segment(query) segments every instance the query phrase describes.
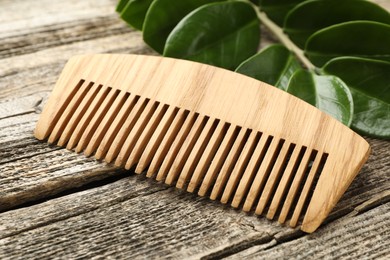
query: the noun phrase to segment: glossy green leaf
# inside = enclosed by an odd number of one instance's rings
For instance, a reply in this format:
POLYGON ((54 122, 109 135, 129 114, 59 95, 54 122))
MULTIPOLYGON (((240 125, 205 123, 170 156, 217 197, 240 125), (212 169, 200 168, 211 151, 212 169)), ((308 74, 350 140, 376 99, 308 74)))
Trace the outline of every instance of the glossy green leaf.
POLYGON ((284 20, 288 12, 292 9, 298 4, 307 0, 260 0, 259 6, 261 7, 261 10, 265 12, 270 19, 280 26, 283 26, 284 20))
POLYGON ((116 8, 116 12, 120 13, 122 12, 124 8, 127 4, 129 1, 130 0, 120 0, 117 5, 116 8))
POLYGON ((283 45, 275 44, 276 45, 271 45, 263 50, 257 54, 251 57, 239 65, 235 72, 237 72, 254 78, 272 85, 283 90, 286 90, 290 79, 294 72, 301 68, 299 63, 291 52, 285 47, 283 45))
POLYGON ((314 33, 319 30, 335 24, 356 20, 367 20, 390 24, 390 13, 378 5, 374 3, 364 0, 329 0, 325 1, 321 0, 302 2, 289 12, 284 21, 284 30, 295 44, 303 49, 305 46, 306 40, 314 33))
POLYGON ((208 3, 213 2, 218 2, 222 0, 182 0, 178 1, 166 0, 154 0, 149 9, 146 15, 143 27, 143 38, 146 43, 151 47, 158 52, 162 54, 163 52, 165 43, 168 36, 175 26, 188 14, 192 11, 201 6, 208 3))
POLYGON ((310 104, 318 108, 322 111, 332 116, 344 124, 349 126, 352 120, 353 112, 353 102, 351 93, 345 83, 337 77, 333 76, 319 76, 304 70, 299 70, 291 77, 287 91, 288 92, 304 100, 310 104))
POLYGON ((256 53, 259 44, 260 34, 259 20, 253 7, 248 3, 240 1, 227 1, 229 2, 216 3, 205 5, 199 8, 184 18, 174 29, 168 37, 164 51, 165 56, 180 58, 201 62, 233 70, 243 61, 256 53))
POLYGON ((123 9, 120 15, 121 18, 130 25, 136 29, 141 30, 143 30, 142 29, 146 14, 153 0, 129 0, 127 4, 123 9))
POLYGON ((381 138, 390 139, 390 63, 381 61, 356 58, 349 58, 345 57, 332 60, 324 66, 323 71, 326 73, 336 75, 342 79, 349 87, 353 96, 355 107, 354 115, 352 123, 352 128, 361 133, 381 138))
POLYGON ((306 55, 314 65, 320 67, 330 60, 337 57, 344 56, 351 56, 369 58, 390 61, 390 25, 376 22, 366 21, 353 21, 331 26, 314 33, 308 40, 306 44, 305 51, 306 55))

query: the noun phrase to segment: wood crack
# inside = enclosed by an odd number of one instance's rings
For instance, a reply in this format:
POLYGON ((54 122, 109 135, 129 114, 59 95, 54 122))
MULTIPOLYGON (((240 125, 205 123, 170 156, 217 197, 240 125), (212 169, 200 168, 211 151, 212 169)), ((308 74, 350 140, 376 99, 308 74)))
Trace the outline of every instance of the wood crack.
POLYGON ((390 202, 390 190, 385 190, 385 191, 370 199, 364 202, 358 206, 354 208, 354 215, 360 215, 379 206, 390 202))
POLYGON ((40 113, 35 110, 32 111, 27 111, 14 114, 5 116, 6 117, 0 117, 0 120, 7 119, 18 116, 26 115, 34 113, 40 113))
POLYGON ((220 259, 234 255, 249 248, 260 245, 269 243, 270 242, 274 239, 272 235, 265 236, 263 235, 259 235, 258 237, 254 237, 250 239, 242 241, 238 243, 230 245, 230 246, 206 256, 201 257, 202 260, 219 259, 220 259))

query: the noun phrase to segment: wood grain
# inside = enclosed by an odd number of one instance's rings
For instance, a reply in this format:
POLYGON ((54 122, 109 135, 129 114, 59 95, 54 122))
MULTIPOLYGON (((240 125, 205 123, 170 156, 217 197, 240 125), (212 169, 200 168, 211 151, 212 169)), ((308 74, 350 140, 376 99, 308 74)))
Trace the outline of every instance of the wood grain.
POLYGON ((216 254, 233 246, 238 247, 247 247, 252 243, 270 239, 268 233, 275 233, 279 227, 270 225, 265 220, 259 221, 254 217, 249 218, 232 210, 227 210, 207 200, 160 185, 141 177, 133 176, 104 186, 54 199, 44 203, 4 213, 0 216, 1 222, 0 257, 20 258, 49 257, 63 257, 70 254, 75 258, 92 256, 122 258, 131 255, 132 258, 141 258, 146 255, 151 258, 161 257, 172 258, 178 258, 191 256, 197 258, 211 254, 216 254), (254 228, 252 221, 258 225, 262 225, 264 229, 254 228))
MULTIPOLYGON (((383 243, 388 240, 388 206, 390 202, 390 142, 367 138, 372 148, 372 153, 367 164, 363 168, 323 225, 314 235, 305 235, 297 230, 290 230, 282 225, 236 211, 197 197, 175 191, 127 172, 114 172, 91 159, 35 141, 32 135, 38 116, 66 61, 72 56, 88 53, 123 53, 156 54, 144 44, 140 33, 134 31, 115 18, 114 8, 116 0, 82 1, 30 1, 2 0, 0 4, 0 50, 0 206, 2 210, 13 209, 0 214, 0 254, 2 259, 12 259, 26 257, 33 259, 54 256, 65 258, 76 256, 124 258, 137 254, 138 258, 154 258, 168 256, 172 258, 219 258, 230 255, 234 258, 301 258, 300 251, 308 258, 345 258, 357 256, 361 258, 385 259, 389 257, 390 251, 383 243), (111 183, 96 181, 113 175, 130 177, 111 183), (162 211, 162 225, 158 225, 158 211, 162 211), (133 200, 122 209, 120 201, 133 200), (216 225, 214 229, 205 224, 206 220, 216 225), (176 223, 184 228, 172 228, 172 223, 176 223), (160 204, 156 203, 160 198, 161 193, 164 198, 160 204), (173 202, 177 202, 183 208, 179 210, 173 202), (144 221, 142 216, 153 210, 144 221), (144 209, 139 203, 151 206, 144 209), (202 228, 198 228, 190 223, 196 223, 202 228), (139 241, 138 246, 131 238, 139 241), (58 193, 61 197, 53 198, 58 193), (64 197, 63 192, 70 193, 64 197), (26 207, 18 208, 22 204, 26 207)), ((263 31, 262 46, 272 43, 273 37, 263 31)), ((389 7, 387 0, 380 0, 384 7, 389 7)))

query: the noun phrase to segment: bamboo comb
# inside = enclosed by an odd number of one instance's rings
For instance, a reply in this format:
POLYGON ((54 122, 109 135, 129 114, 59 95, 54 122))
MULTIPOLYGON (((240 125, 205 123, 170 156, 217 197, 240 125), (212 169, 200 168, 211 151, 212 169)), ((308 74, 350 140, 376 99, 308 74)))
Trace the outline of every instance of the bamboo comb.
POLYGON ((146 172, 147 176, 188 191, 220 201, 247 212, 251 211, 294 227, 300 224, 303 231, 312 232, 318 228, 346 190, 368 157, 370 148, 367 142, 348 128, 319 110, 287 93, 257 80, 230 71, 199 63, 169 58, 135 55, 99 54, 95 55, 76 56, 68 61, 40 117, 35 130, 36 138, 89 155, 94 154, 96 158, 129 169, 135 167, 135 173, 146 172))

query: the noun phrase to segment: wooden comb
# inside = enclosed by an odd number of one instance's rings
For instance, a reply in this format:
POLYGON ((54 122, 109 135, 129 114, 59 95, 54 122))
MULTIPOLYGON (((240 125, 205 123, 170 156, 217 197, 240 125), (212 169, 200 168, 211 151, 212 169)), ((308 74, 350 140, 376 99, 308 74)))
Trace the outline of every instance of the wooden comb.
POLYGON ((301 223, 301 229, 306 232, 312 232, 318 228, 346 190, 368 157, 370 150, 369 144, 361 137, 331 117, 299 99, 270 85, 231 71, 199 63, 169 58, 135 55, 99 54, 95 55, 76 56, 68 61, 40 117, 35 130, 36 138, 81 152, 88 156, 94 154, 96 158, 128 169, 135 167, 136 174, 146 171, 147 176, 177 187, 230 204, 247 212, 254 210, 255 214, 263 214, 270 219, 277 218, 280 223, 288 221, 291 228, 301 223))

